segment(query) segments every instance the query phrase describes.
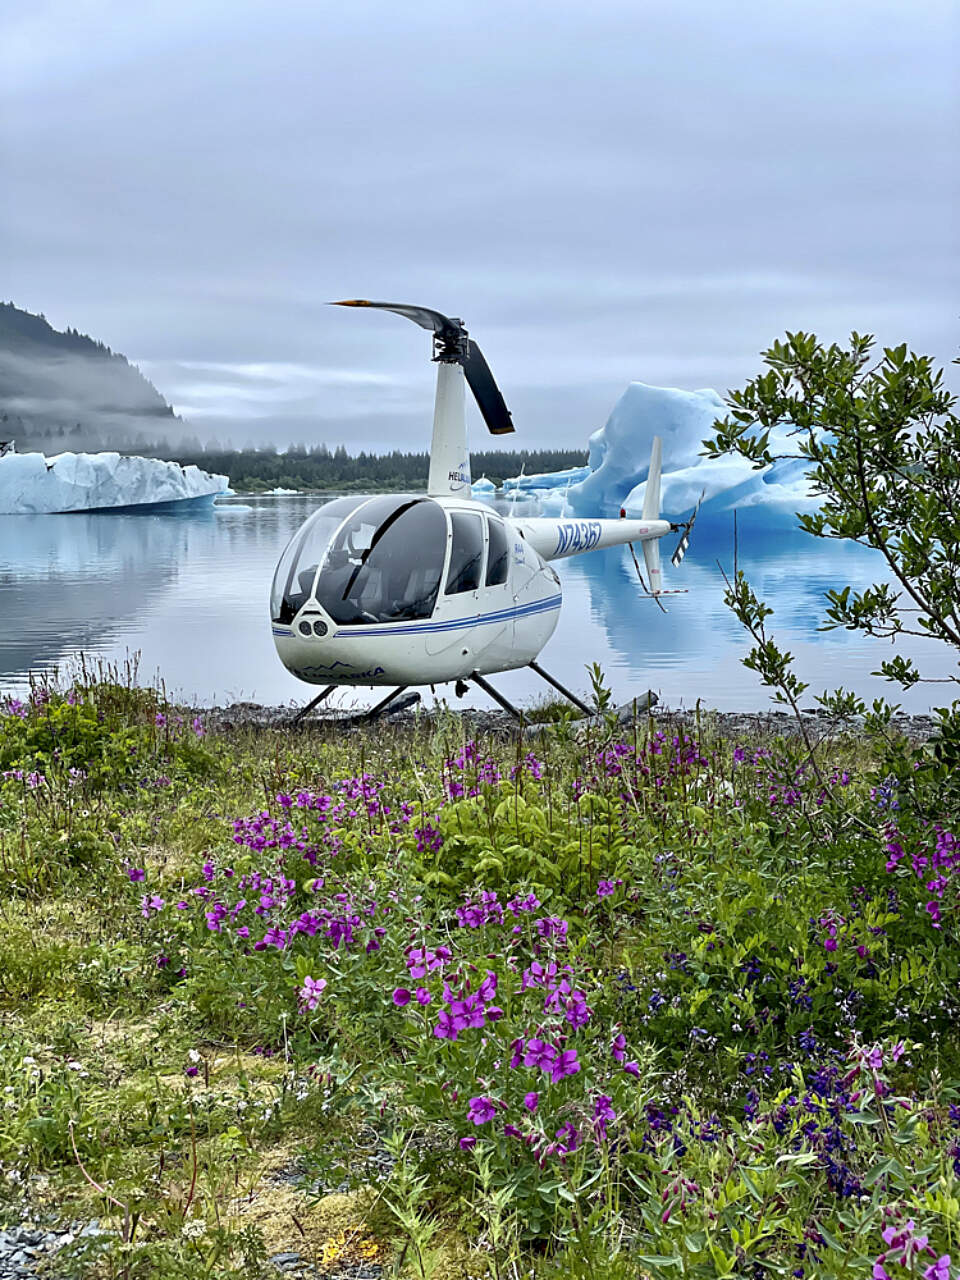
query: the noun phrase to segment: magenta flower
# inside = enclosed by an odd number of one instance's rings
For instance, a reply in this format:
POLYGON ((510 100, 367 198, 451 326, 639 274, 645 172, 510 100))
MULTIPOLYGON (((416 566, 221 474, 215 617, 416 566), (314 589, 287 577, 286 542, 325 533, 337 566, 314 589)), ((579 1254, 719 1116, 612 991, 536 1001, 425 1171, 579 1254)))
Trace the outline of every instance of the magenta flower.
POLYGON ((640 1071, 638 1063, 635 1061, 631 1061, 624 1064, 624 1071, 629 1074, 638 1079, 640 1078, 640 1071))
POLYGON ((306 1009, 315 1010, 319 1004, 320 998, 327 985, 327 980, 323 978, 315 979, 307 975, 304 979, 303 985, 298 992, 302 1006, 306 1009))
POLYGON ((570 1026, 576 1029, 586 1025, 590 1018, 590 1011, 582 992, 574 992, 566 1005, 565 1017, 570 1026))
POLYGON ((616 1061, 623 1063, 625 1059, 626 1038, 622 1033, 618 1033, 611 1045, 611 1052, 616 1061))
POLYGON ((473 1148, 476 1144, 476 1136, 472 1135, 468 1135, 459 1139, 459 1145, 461 1149, 466 1150, 473 1148))
POLYGON ((467 1118, 475 1125, 479 1126, 490 1121, 495 1117, 496 1109, 494 1102, 489 1098, 482 1096, 478 1096, 469 1099, 467 1118))
POLYGON ((414 996, 420 1006, 425 1006, 431 1003, 432 996, 429 990, 421 986, 416 989, 414 996))
POLYGON ((528 1092, 523 1099, 523 1105, 530 1113, 535 1113, 537 1109, 540 1095, 536 1092, 528 1092))
POLYGON ((572 1153, 579 1147, 579 1136, 577 1130, 571 1122, 567 1122, 556 1131, 556 1136, 559 1141, 559 1151, 563 1154, 572 1153))
POLYGON ((139 882, 145 880, 145 869, 130 867, 127 872, 131 882, 139 882))
POLYGON ((408 1004, 411 998, 411 993, 408 988, 399 987, 394 990, 392 998, 395 1006, 402 1007, 408 1004))
POLYGON ((923 1273, 924 1280, 950 1280, 950 1271, 951 1257, 948 1253, 940 1257, 930 1266, 923 1273))
POLYGON ((597 896, 602 899, 613 894, 616 888, 616 882, 612 880, 606 880, 602 879, 598 882, 597 889, 597 896))
POLYGON ((613 1122, 616 1118, 616 1113, 612 1105, 612 1098, 607 1095, 599 1095, 596 1100, 594 1110, 594 1114, 595 1118, 606 1123, 613 1122))
POLYGON ((557 1082, 580 1071, 580 1065, 577 1058, 577 1051, 572 1049, 563 1051, 549 1070, 553 1081, 557 1082))
POLYGON ((524 1064, 529 1067, 539 1068, 545 1071, 551 1071, 558 1052, 554 1047, 539 1039, 531 1039, 527 1043, 524 1055, 524 1064))
POLYGON ((438 1015, 438 1022, 433 1029, 433 1035, 438 1038, 445 1038, 455 1042, 458 1038, 458 1029, 453 1019, 447 1010, 441 1010, 438 1015))

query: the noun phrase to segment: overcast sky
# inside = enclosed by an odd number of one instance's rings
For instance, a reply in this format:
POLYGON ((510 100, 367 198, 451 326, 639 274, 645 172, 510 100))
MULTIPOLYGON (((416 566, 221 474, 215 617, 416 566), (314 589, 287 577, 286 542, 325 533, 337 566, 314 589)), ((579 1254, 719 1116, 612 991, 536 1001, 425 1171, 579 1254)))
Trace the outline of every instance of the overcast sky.
POLYGON ((326 308, 328 299, 362 297, 423 304, 463 317, 493 367, 518 426, 517 445, 583 445, 630 380, 724 392, 758 370, 758 351, 788 327, 840 338, 854 326, 951 361, 958 348, 958 5, 940 0, 688 0, 536 0, 369 0, 251 3, 246 0, 36 0, 30 4, 0 6, 0 248, 4 298, 97 337, 136 361, 203 437, 413 448, 427 447, 433 390, 428 335, 396 317, 326 308))

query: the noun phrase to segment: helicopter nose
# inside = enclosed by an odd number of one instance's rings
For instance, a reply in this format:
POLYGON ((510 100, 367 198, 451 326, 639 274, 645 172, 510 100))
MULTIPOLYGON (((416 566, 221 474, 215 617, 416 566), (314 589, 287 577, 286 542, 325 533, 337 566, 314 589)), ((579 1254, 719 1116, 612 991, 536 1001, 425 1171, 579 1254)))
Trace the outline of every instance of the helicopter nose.
POLYGON ((298 622, 297 627, 299 634, 306 638, 313 636, 321 638, 327 635, 330 629, 327 623, 322 618, 311 619, 304 617, 298 622))

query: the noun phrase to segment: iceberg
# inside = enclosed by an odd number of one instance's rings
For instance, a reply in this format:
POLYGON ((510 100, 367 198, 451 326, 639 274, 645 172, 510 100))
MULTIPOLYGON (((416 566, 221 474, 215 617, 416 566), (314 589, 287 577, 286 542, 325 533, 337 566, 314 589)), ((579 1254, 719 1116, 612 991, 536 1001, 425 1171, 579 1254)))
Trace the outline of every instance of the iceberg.
POLYGON ((193 465, 185 467, 173 462, 107 452, 91 454, 66 452, 49 458, 40 453, 7 452, 0 456, 0 515, 22 515, 117 510, 173 510, 210 504, 217 495, 228 491, 227 476, 208 473, 193 465))
POLYGON ((505 479, 503 483, 503 490, 526 489, 535 490, 550 489, 585 480, 591 473, 591 467, 588 465, 547 473, 535 473, 527 475, 522 474, 515 477, 505 479))
POLYGON ((714 390, 706 389, 691 392, 633 382, 624 391, 603 427, 589 438, 590 476, 570 488, 568 496, 570 508, 576 515, 615 514, 630 491, 645 477, 654 436, 662 436, 665 468, 676 469, 696 465, 703 439, 712 434, 713 422, 726 412, 723 400, 714 390))
MULTIPOLYGON (((702 442, 714 434, 714 422, 727 413, 726 404, 714 389, 687 391, 632 382, 624 391, 603 427, 589 438, 589 467, 505 480, 504 488, 534 490, 543 514, 589 517, 615 515, 622 508, 631 516, 641 515, 646 478, 654 435, 663 438, 662 512, 666 517, 681 518, 704 494, 703 520, 736 509, 763 508, 764 522, 792 522, 796 511, 813 511, 818 504, 810 489, 803 459, 789 458, 757 471, 745 459, 732 455, 714 459, 702 457, 702 442)), ((795 454, 795 448, 784 430, 770 434, 775 451, 795 454)))
POLYGON ((479 479, 472 481, 471 489, 475 493, 492 493, 496 492, 496 484, 485 476, 481 476, 479 479))

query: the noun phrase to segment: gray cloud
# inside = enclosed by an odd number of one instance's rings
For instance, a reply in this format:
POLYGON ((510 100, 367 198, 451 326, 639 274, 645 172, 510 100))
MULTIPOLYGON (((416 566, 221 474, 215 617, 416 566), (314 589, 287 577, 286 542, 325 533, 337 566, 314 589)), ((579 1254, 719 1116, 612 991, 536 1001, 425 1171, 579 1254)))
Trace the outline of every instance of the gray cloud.
POLYGON ((76 325, 136 359, 201 433, 345 442, 350 447, 426 447, 432 391, 427 336, 393 317, 341 312, 322 305, 331 297, 368 296, 423 303, 464 316, 499 377, 525 444, 584 444, 629 380, 725 390, 757 370, 759 349, 785 328, 811 328, 835 338, 856 326, 951 359, 957 337, 955 7, 939 0, 717 5, 691 0, 667 7, 622 0, 452 6, 433 0, 408 6, 370 0, 339 7, 171 1, 132 8, 111 0, 80 6, 46 0, 1 31, 2 160, 7 198, 0 213, 9 297, 62 325, 76 325))

